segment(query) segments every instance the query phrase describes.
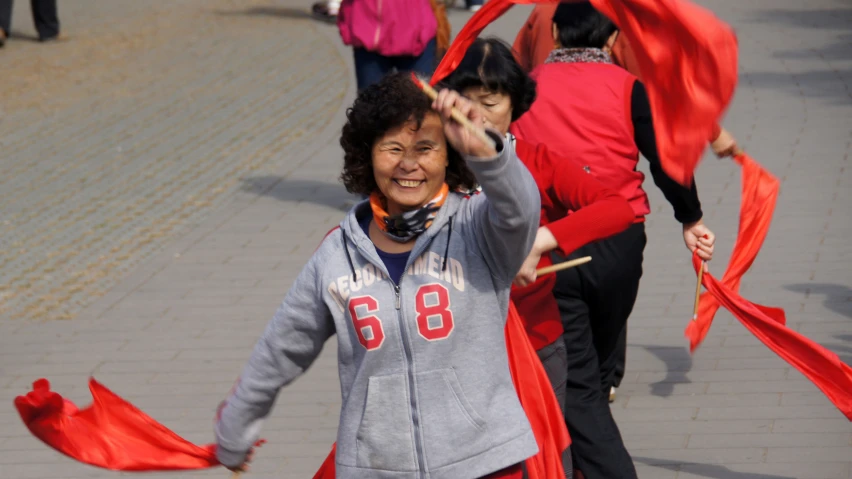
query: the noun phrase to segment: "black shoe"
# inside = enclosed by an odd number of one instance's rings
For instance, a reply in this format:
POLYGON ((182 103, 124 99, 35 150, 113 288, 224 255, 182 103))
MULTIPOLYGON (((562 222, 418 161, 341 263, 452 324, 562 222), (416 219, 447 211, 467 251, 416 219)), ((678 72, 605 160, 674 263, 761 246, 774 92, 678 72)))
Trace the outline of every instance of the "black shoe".
POLYGON ((337 11, 332 11, 329 7, 328 2, 324 1, 313 3, 312 8, 312 13, 315 18, 331 23, 336 22, 337 16, 337 11))
POLYGON ((62 40, 63 38, 58 32, 57 34, 50 36, 44 37, 40 37, 39 40, 40 42, 45 43, 53 42, 62 40))

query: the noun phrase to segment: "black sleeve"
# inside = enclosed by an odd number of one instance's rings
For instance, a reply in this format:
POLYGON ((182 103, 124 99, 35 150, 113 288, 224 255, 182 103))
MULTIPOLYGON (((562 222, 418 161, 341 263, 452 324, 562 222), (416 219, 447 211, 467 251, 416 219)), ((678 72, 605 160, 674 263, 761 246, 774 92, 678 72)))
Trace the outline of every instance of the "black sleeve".
POLYGON ((686 188, 668 176, 662 168, 658 155, 651 111, 646 91, 642 83, 637 80, 634 84, 631 97, 631 114, 634 130, 634 140, 640 152, 650 162, 650 170, 655 183, 673 207, 676 220, 682 223, 692 223, 702 218, 703 215, 694 180, 690 188, 686 188))

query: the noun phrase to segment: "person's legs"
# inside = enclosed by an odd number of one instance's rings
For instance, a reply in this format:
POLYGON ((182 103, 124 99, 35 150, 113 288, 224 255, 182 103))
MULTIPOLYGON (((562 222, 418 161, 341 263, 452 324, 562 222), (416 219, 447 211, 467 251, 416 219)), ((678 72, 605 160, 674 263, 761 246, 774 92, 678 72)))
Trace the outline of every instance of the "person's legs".
POLYGON ((618 354, 615 361, 613 383, 613 387, 619 387, 624 377, 626 369, 626 359, 627 341, 628 327, 626 324, 619 339, 618 350, 618 354))
POLYGON ((57 37, 60 31, 60 23, 58 18, 57 5, 57 0, 31 0, 31 6, 35 27, 41 41, 51 40, 57 37))
POLYGON ((465 0, 465 8, 466 8, 471 11, 476 11, 480 9, 484 3, 484 0, 465 0))
POLYGON ((565 388, 567 381, 567 350, 563 338, 561 337, 552 343, 536 351, 550 382, 559 405, 564 415, 565 399, 565 388))
POLYGON ((610 391, 610 400, 613 400, 614 388, 619 387, 625 372, 627 341, 627 324, 626 324, 619 336, 614 353, 602 362, 601 367, 601 383, 604 391, 610 391))
MULTIPOLYGON (((637 477, 634 465, 627 451, 611 413, 606 397, 601 394, 600 371, 591 324, 599 319, 592 315, 587 297, 588 281, 585 276, 590 263, 558 273, 554 294, 560 309, 564 328, 563 337, 567 355, 566 368, 567 374, 565 404, 565 418, 572 440, 571 449, 575 467, 580 470, 587 479, 633 479, 637 477)), ((589 255, 587 247, 583 247, 566 259, 589 255)), ((559 262, 567 260, 554 254, 554 261, 559 262)), ((596 262, 605 259, 595 256, 596 262)))
POLYGON ((436 65, 436 46, 437 42, 434 37, 427 45, 423 52, 418 56, 401 56, 392 58, 393 66, 400 71, 412 71, 420 75, 431 75, 436 65))
POLYGON ((392 71, 393 67, 392 59, 383 56, 377 53, 368 51, 362 48, 353 48, 355 72, 358 92, 371 85, 380 81, 384 76, 392 71))
POLYGON ((643 223, 637 223, 618 235, 587 245, 585 253, 595 258, 596 264, 584 269, 585 273, 587 299, 591 315, 594 319, 591 323, 592 334, 600 368, 602 393, 607 397, 615 383, 616 369, 619 361, 624 361, 626 353, 626 345, 627 323, 637 297, 642 271, 643 252, 646 241, 643 223))
MULTIPOLYGON (((550 382, 564 418, 565 410, 565 399, 567 378, 568 374, 567 361, 567 351, 565 345, 564 340, 561 336, 557 340, 541 349, 536 351, 550 382)), ((566 479, 571 479, 573 476, 573 463, 570 446, 563 453, 563 465, 566 479)))
POLYGON ((312 14, 317 18, 328 21, 335 21, 338 15, 341 1, 339 0, 326 0, 315 2, 312 6, 312 14))
POLYGON ((0 47, 4 43, 10 32, 13 4, 13 0, 0 0, 0 47))

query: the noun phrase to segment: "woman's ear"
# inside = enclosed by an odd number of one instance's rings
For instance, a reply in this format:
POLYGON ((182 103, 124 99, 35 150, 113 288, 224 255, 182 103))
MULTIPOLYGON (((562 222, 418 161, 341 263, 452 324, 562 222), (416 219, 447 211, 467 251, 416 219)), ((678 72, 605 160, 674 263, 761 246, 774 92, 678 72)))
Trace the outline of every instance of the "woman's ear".
POLYGON ((552 23, 552 36, 554 43, 554 47, 556 48, 560 48, 561 46, 559 42, 559 31, 558 27, 556 23, 552 23))
POLYGON ((615 30, 609 37, 606 42, 603 48, 604 51, 612 56, 613 48, 620 32, 619 30, 615 30))

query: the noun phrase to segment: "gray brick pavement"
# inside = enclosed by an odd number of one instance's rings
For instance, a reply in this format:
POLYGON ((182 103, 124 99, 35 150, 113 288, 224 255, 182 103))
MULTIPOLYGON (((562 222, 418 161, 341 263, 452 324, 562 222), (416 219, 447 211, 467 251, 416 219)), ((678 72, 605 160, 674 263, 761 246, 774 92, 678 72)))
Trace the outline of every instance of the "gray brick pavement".
MULTIPOLYGON (((16 220, 3 234, 2 280, 40 278, 46 295, 66 280, 43 280, 50 265, 89 264, 101 254, 114 268, 96 262, 88 269, 106 272, 75 291, 82 304, 59 313, 76 316, 70 321, 47 321, 59 299, 9 301, 10 286, 1 291, 7 312, 0 324, 0 402, 8 404, 36 378, 46 375, 60 392, 81 405, 90 401, 85 378, 94 376, 191 441, 210 442, 212 413, 239 372, 261 330, 320 238, 340 220, 347 196, 336 183, 341 153, 335 143, 344 105, 352 101, 350 54, 338 41, 334 27, 305 20, 299 1, 183 1, 160 5, 147 2, 84 2, 60 6, 70 41, 48 48, 16 39, 2 52, 4 65, 20 73, 2 94, 3 122, 0 195, 16 220), (31 257, 9 254, 8 244, 24 239, 31 257), (92 227, 123 224, 108 234, 85 235, 92 227), (153 227, 175 224, 158 236, 153 227), (11 320, 8 311, 29 311, 11 320)), ((642 479, 819 479, 852 477, 852 427, 812 385, 772 354, 727 313, 721 310, 704 345, 691 357, 682 333, 691 312, 693 275, 670 209, 654 186, 649 186, 654 213, 649 217, 645 275, 630 329, 627 374, 613 409, 642 479)), ((852 48, 849 44, 850 5, 831 1, 705 0, 705 4, 737 28, 741 49, 741 83, 725 124, 755 158, 784 181, 772 231, 741 289, 748 299, 785 308, 791 325, 852 362, 852 274, 849 155, 852 138, 852 48)), ((333 339, 309 372, 283 392, 263 434, 270 442, 259 452, 251 477, 310 477, 334 441, 340 401, 333 339)), ((0 412, 0 477, 75 479, 121 475, 81 466, 54 453, 30 437, 10 408, 0 412)), ((718 235, 720 254, 711 270, 720 275, 736 233, 740 175, 733 163, 706 158, 697 179, 708 223, 718 235)), ((510 41, 529 8, 523 6, 488 30, 510 41)), ((222 470, 148 477, 226 477, 222 470)), ((17 3, 16 29, 27 32, 26 5, 17 3)), ((470 15, 454 10, 450 15, 456 31, 470 15)))
MULTIPOLYGON (((259 2, 219 2, 172 2, 145 10, 127 3, 124 22, 106 15, 89 17, 87 11, 122 11, 120 6, 104 7, 107 2, 90 3, 87 10, 75 5, 62 13, 70 40, 49 49, 19 41, 10 42, 3 66, 28 82, 13 81, 4 91, 4 171, 10 172, 0 180, 0 198, 4 204, 0 256, 0 310, 12 318, 70 319, 146 258, 162 250, 163 245, 200 222, 240 191, 241 178, 298 166, 288 162, 290 155, 308 146, 341 105, 349 73, 334 43, 306 19, 248 15, 259 2), (33 118, 33 101, 50 110, 46 118, 33 118), (78 75, 89 75, 85 82, 72 80, 78 75), (75 68, 57 69, 64 61, 75 68), (40 136, 52 141, 33 141, 40 136)), ((24 25, 25 7, 15 18, 24 25)))

